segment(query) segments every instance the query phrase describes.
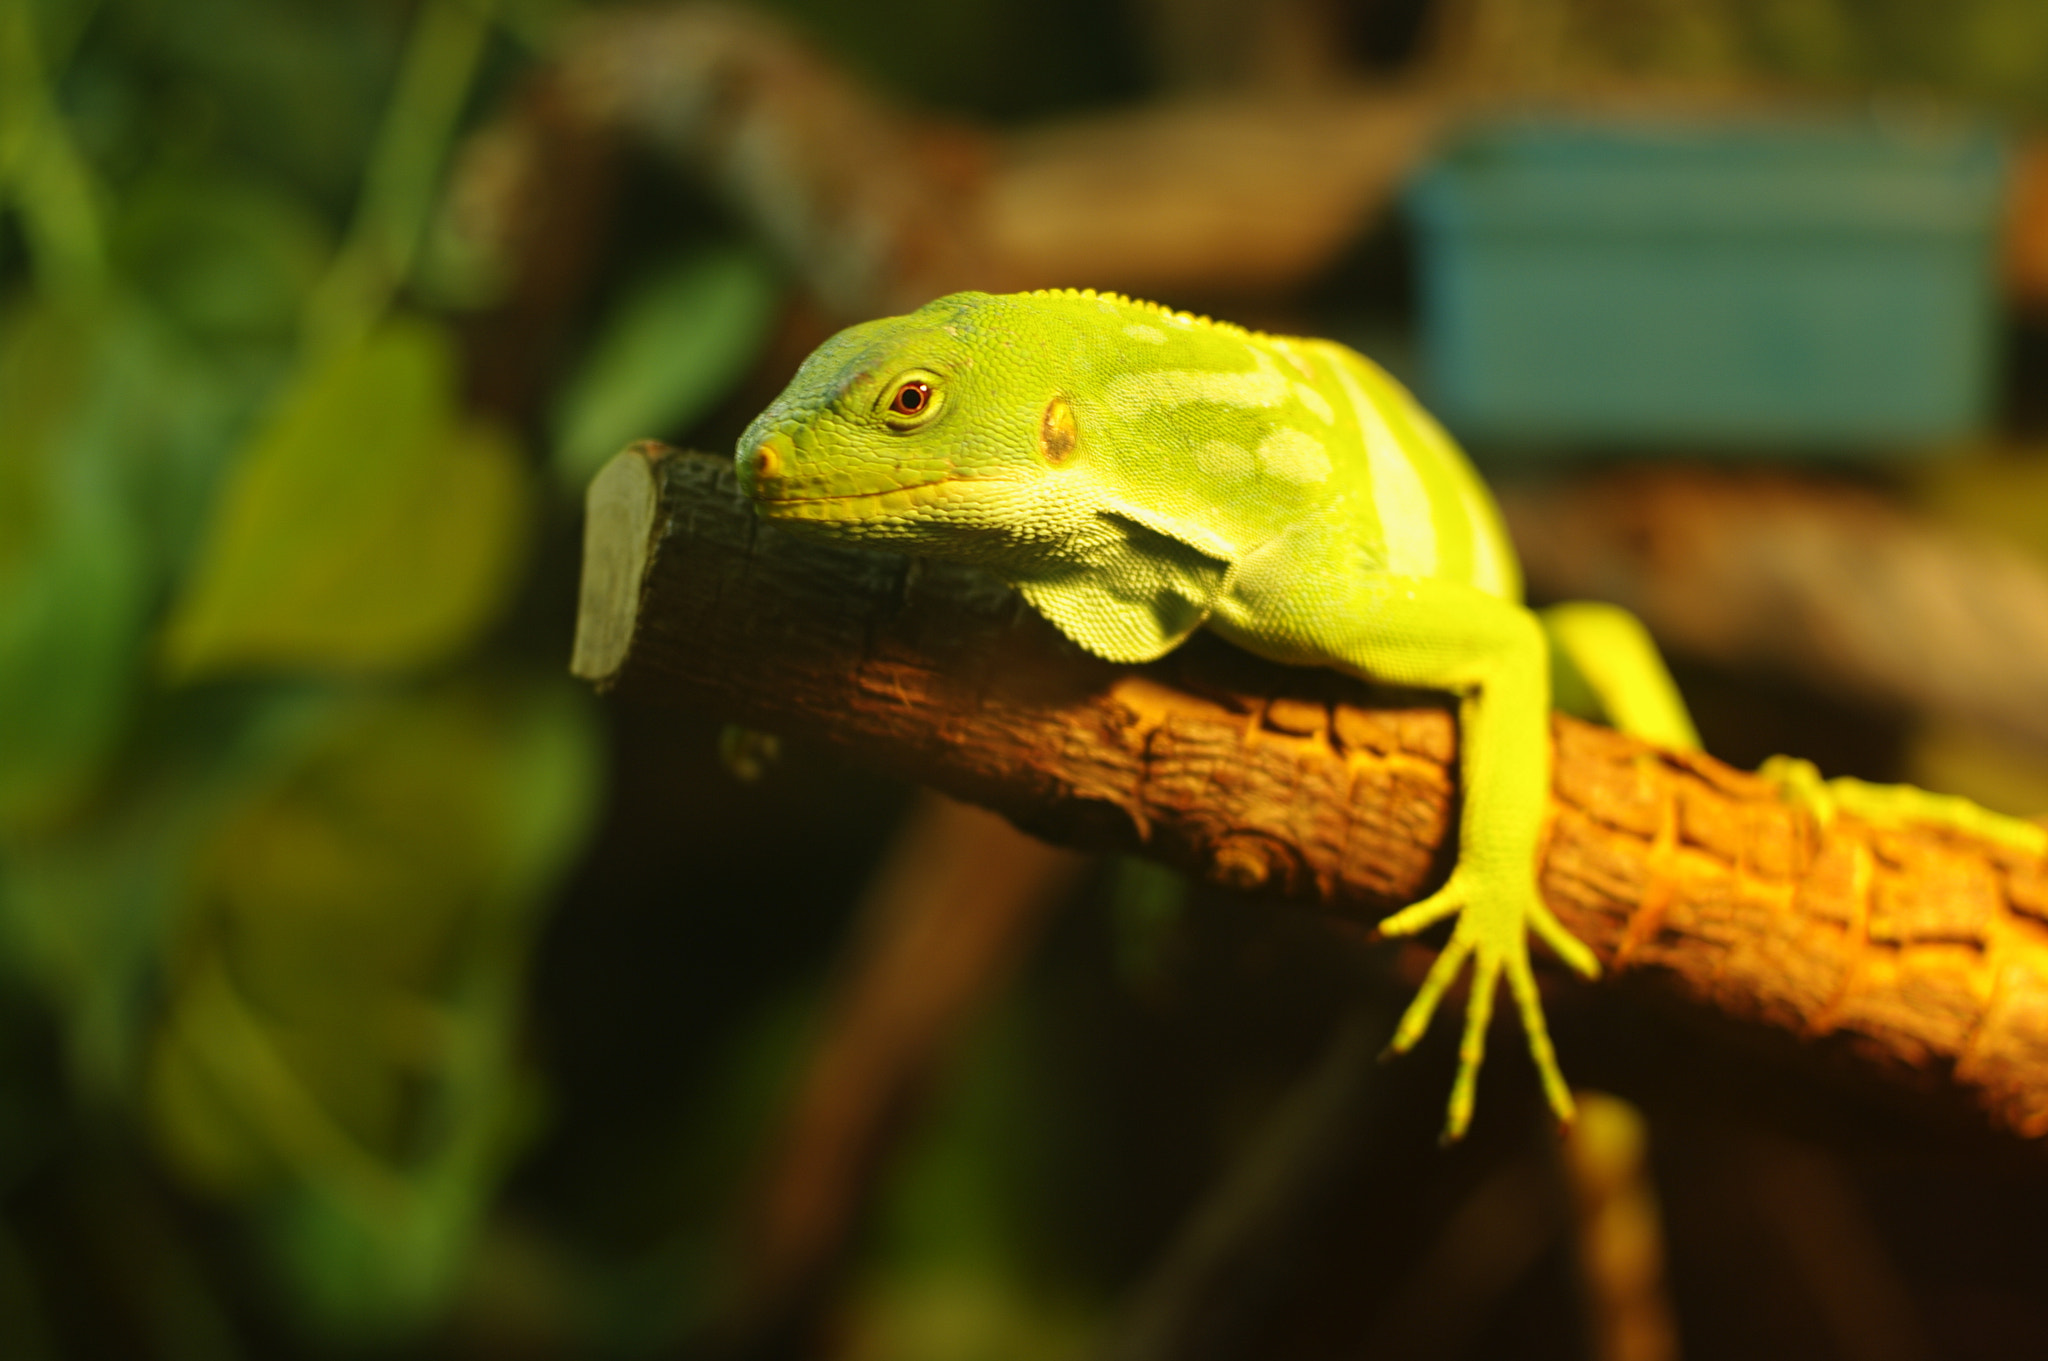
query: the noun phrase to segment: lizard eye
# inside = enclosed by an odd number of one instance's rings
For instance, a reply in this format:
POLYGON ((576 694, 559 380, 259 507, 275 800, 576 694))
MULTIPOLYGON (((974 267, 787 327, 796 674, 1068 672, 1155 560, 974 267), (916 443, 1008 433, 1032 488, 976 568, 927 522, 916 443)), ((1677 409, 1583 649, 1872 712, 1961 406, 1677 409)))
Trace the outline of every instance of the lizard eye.
POLYGON ((897 390, 889 408, 892 413, 907 416, 914 416, 922 413, 930 402, 930 386, 920 380, 901 384, 897 390))
POLYGON ((907 432, 922 425, 935 415, 942 401, 936 376, 921 370, 914 370, 898 377, 892 384, 885 386, 876 400, 882 420, 892 431, 907 432))

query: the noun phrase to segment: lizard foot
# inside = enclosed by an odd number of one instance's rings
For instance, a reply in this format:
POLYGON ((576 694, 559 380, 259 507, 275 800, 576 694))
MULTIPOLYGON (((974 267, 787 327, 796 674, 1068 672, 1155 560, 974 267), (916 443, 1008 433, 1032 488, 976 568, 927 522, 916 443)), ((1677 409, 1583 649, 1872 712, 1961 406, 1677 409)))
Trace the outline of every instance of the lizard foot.
POLYGON ((1438 892, 1380 923, 1379 934, 1389 937, 1412 935, 1456 914, 1459 922, 1401 1019, 1386 1054, 1408 1053, 1428 1029, 1440 1000, 1471 961, 1472 977, 1459 1058, 1442 1135, 1445 1144, 1459 1140, 1469 1127, 1497 986, 1504 975, 1514 998, 1548 1103, 1561 1123, 1572 1122, 1575 1106, 1555 1057, 1528 954, 1527 933, 1533 931, 1573 968, 1586 977, 1596 976, 1600 967, 1589 949, 1564 929, 1537 894, 1533 883, 1505 891, 1467 893, 1462 866, 1438 892))

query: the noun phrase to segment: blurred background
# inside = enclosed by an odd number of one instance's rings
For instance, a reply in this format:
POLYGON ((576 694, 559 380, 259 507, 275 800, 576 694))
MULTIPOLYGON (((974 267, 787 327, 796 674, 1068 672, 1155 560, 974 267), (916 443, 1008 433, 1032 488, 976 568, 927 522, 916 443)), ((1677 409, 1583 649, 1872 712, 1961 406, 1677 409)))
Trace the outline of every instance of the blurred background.
POLYGON ((1418 388, 1499 484, 1538 598, 1601 595, 1636 607, 1667 646, 1712 752, 1743 767, 1784 750, 1838 774, 1923 783, 2031 816, 2048 797, 2048 7, 2035 0, 795 0, 744 7, 469 0, 0 0, 0 1358, 772 1357, 934 1361, 1397 1357, 2018 1357, 2048 1350, 2048 1177, 2038 1156, 1597 989, 1559 992, 1552 1021, 1588 1115, 1569 1142, 1547 1129, 1525 1064, 1491 1064, 1474 1135, 1453 1151, 1433 1143, 1451 1045, 1373 1067, 1416 961, 1137 864, 1099 864, 1034 844, 988 817, 700 715, 596 696, 567 676, 584 483, 631 439, 724 451, 812 347, 840 326, 964 287, 1094 286, 1361 348, 1418 388))

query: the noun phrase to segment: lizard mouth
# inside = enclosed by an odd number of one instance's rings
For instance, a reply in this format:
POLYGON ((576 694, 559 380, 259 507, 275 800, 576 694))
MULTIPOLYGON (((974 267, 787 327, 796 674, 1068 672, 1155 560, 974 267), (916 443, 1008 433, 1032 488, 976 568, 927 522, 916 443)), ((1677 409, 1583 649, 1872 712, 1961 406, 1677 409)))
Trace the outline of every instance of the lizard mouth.
POLYGON ((867 503, 882 511, 898 506, 905 508, 928 505, 937 500, 943 489, 953 484, 956 479, 942 478, 925 482, 867 492, 789 496, 756 496, 757 504, 765 514, 779 518, 806 519, 831 519, 846 518, 835 513, 838 507, 867 503))

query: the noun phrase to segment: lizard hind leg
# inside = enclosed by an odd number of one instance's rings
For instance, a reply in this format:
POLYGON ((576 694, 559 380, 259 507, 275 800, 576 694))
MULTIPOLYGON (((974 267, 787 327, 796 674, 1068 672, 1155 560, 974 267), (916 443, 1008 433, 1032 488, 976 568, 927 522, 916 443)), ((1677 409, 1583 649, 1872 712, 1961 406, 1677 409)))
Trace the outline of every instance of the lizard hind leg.
POLYGON ((1537 612, 1550 646, 1555 707, 1579 717, 1606 724, 1650 742, 1679 750, 1699 750, 1701 743, 1679 691, 1647 630, 1634 615, 1618 606, 1601 602, 1566 602, 1537 612))
POLYGON ((1904 785, 1873 784, 1847 776, 1824 780, 1811 761, 1779 755, 1768 758, 1757 770, 1757 774, 1777 785, 1785 799, 1808 810, 1824 828, 1841 812, 1846 812, 1877 826, 1896 826, 1918 823, 1947 827, 2005 845, 2030 856, 2048 855, 2048 828, 2037 822, 1997 813, 1963 798, 1904 785))

